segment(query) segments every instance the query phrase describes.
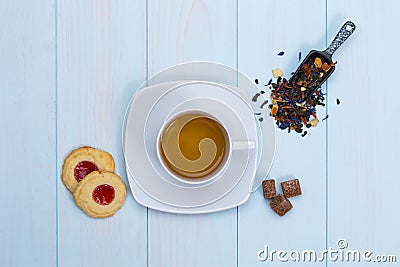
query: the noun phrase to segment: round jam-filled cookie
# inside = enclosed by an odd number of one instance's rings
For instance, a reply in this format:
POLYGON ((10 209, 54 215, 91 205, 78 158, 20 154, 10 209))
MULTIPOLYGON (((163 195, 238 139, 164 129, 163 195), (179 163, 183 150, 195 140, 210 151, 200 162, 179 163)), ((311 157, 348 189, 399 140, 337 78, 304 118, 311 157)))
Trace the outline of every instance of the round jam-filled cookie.
POLYGON ((103 218, 112 216, 123 206, 126 196, 126 186, 119 176, 114 173, 108 172, 102 172, 94 171, 79 183, 73 195, 76 204, 88 215, 95 218, 103 218))
POLYGON ((64 162, 62 172, 62 180, 65 185, 71 193, 74 193, 78 183, 90 173, 94 171, 105 171, 114 172, 114 160, 112 156, 107 152, 90 147, 85 146, 74 150, 68 155, 64 162))

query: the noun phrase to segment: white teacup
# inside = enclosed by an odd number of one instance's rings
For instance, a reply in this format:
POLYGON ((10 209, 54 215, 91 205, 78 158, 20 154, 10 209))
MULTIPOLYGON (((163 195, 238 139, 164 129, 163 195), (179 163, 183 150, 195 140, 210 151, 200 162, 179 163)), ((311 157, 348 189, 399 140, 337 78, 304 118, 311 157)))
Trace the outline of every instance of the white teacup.
MULTIPOLYGON (((216 179, 224 173, 228 167, 234 150, 248 150, 256 148, 256 140, 233 140, 232 133, 236 129, 228 129, 221 116, 214 115, 203 110, 190 109, 175 113, 166 119, 158 133, 157 140, 157 153, 158 159, 165 171, 172 177, 181 182, 188 184, 202 184, 216 179), (187 151, 193 151, 196 150, 200 155, 195 158, 189 155, 187 151), (203 138, 204 134, 208 137, 203 138)), ((230 118, 227 115, 225 119, 230 118)))

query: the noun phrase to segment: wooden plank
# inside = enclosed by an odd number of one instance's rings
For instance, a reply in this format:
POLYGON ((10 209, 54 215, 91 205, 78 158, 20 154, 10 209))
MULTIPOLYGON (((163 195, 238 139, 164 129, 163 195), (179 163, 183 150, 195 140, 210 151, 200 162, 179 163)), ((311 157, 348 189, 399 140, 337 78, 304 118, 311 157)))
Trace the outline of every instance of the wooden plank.
MULTIPOLYGON (((217 1, 185 1, 177 0, 170 2, 153 0, 148 2, 148 28, 149 54, 148 63, 149 77, 164 68, 181 62, 199 60, 203 61, 208 60, 222 63, 235 67, 236 35, 235 29, 236 21, 236 2, 231 0, 217 1)), ((212 214, 196 215, 173 215, 149 209, 149 266, 236 266, 236 208, 212 214)))
MULTIPOLYGON (((400 95, 396 82, 400 57, 393 50, 396 38, 393 34, 398 31, 397 11, 400 5, 397 1, 363 3, 341 0, 328 2, 328 36, 333 37, 341 25, 347 20, 353 20, 358 28, 353 35, 333 57, 339 61, 336 72, 329 83, 329 87, 328 162, 328 191, 329 246, 337 248, 336 242, 343 237, 347 242, 349 250, 372 250, 371 260, 380 255, 397 255, 397 263, 400 259, 399 250, 400 244, 398 223, 399 219, 397 203, 400 181, 397 176, 400 171, 400 146, 398 140, 400 133, 399 106, 396 102, 400 95), (336 98, 340 99, 340 105, 336 104, 336 98)), ((360 263, 338 262, 329 265, 338 266, 359 266, 360 263)), ((395 266, 393 262, 386 266, 395 266)))
MULTIPOLYGON (((264 262, 259 260, 257 253, 267 245, 269 252, 283 250, 289 253, 285 256, 290 264, 289 252, 295 249, 299 251, 308 250, 320 251, 325 249, 325 142, 325 123, 321 122, 317 127, 308 130, 308 135, 302 138, 299 134, 276 130, 276 151, 275 160, 268 178, 276 179, 277 190, 281 191, 280 182, 296 177, 300 179, 303 195, 292 199, 293 209, 282 218, 272 211, 267 200, 263 198, 261 189, 252 194, 248 202, 239 208, 238 229, 238 258, 239 266, 256 266, 266 264, 270 266, 281 266, 282 264, 275 253, 273 260, 270 255, 264 262)), ((258 78, 260 83, 259 88, 269 93, 269 88, 264 86, 272 77, 271 69, 281 68, 286 78, 296 69, 299 63, 298 55, 301 51, 303 59, 310 49, 324 49, 325 43, 325 2, 316 0, 308 1, 285 0, 287 1, 239 1, 239 13, 238 17, 239 27, 239 70, 246 74, 252 79, 258 78), (312 19, 308 20, 303 18, 307 12, 312 19), (280 51, 285 51, 284 56, 277 56, 280 51)), ((321 107, 317 110, 320 119, 325 117, 325 109, 321 107)), ((268 117, 270 111, 266 107, 261 111, 263 116, 268 117)), ((313 266, 325 266, 325 262, 312 262, 313 266)))
POLYGON ((54 266, 56 262, 56 192, 55 143, 56 137, 55 120, 55 18, 54 1, 42 0, 38 1, 2 1, 0 12, 0 74, 1 88, 0 105, 1 109, 0 118, 0 183, 0 212, 1 216, 0 239, 2 243, 0 253, 0 262, 2 266, 54 266))
MULTIPOLYGON (((64 159, 71 150, 82 145, 89 145, 109 151, 114 157, 116 162, 116 172, 127 182, 121 142, 123 117, 130 98, 134 92, 145 79, 145 1, 94 1, 60 1, 58 19, 58 94, 59 174, 64 159)), ((146 210, 135 202, 129 191, 123 208, 113 217, 106 219, 94 219, 87 216, 75 205, 71 195, 61 182, 59 185, 59 266, 145 266, 147 255, 146 231, 147 227, 146 210)))
POLYGON ((235 67, 236 38, 235 27, 236 23, 235 6, 235 0, 224 0, 217 3, 212 3, 215 1, 189 1, 175 0, 171 3, 163 3, 165 1, 149 0, 148 20, 149 40, 148 48, 149 50, 149 72, 150 76, 161 70, 174 64, 190 61, 214 61, 235 67))

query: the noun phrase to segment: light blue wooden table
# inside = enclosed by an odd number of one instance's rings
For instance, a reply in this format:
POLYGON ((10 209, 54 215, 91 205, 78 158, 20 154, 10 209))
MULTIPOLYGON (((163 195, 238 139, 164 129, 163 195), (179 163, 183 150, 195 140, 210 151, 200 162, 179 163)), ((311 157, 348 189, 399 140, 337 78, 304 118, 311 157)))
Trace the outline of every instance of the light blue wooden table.
POLYGON ((346 239, 347 249, 373 252, 371 257, 397 255, 397 263, 368 263, 368 266, 400 266, 399 200, 400 186, 400 105, 398 37, 398 1, 312 0, 302 1, 290 0, 272 1, 238 0, 204 1, 102 0, 25 0, 11 1, 1 0, 0 9, 0 266, 283 266, 365 266, 366 262, 355 263, 329 259, 313 262, 284 263, 277 258, 260 261, 257 254, 262 249, 292 251, 338 249, 338 239, 346 239), (293 199, 294 209, 282 218, 273 213, 259 190, 242 206, 221 212, 202 215, 178 215, 159 212, 140 206, 129 192, 125 205, 114 217, 107 219, 92 219, 77 208, 60 178, 61 168, 64 158, 72 149, 82 145, 90 145, 110 151, 116 159, 116 171, 127 182, 120 139, 124 113, 132 94, 148 77, 169 66, 182 62, 197 60, 215 61, 237 68, 251 78, 267 82, 271 75, 271 69, 279 67, 288 74, 297 67, 299 51, 304 55, 311 49, 324 49, 344 22, 350 19, 356 23, 358 29, 348 41, 333 57, 340 62, 325 88, 327 92, 327 107, 317 110, 321 119, 328 113, 329 118, 310 131, 306 138, 278 130, 276 157, 270 175, 279 182, 294 176, 301 178, 303 196, 293 199), (282 57, 276 56, 281 49, 287 53, 282 57))

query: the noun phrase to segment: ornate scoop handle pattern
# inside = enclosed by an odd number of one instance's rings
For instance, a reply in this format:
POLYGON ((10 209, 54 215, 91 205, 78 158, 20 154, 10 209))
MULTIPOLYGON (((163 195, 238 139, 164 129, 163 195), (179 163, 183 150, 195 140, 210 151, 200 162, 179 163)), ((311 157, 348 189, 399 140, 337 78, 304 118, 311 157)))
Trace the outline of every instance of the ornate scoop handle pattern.
POLYGON ((356 27, 354 23, 350 21, 347 21, 341 28, 334 39, 326 50, 326 52, 330 54, 331 55, 346 41, 351 34, 355 31, 356 27))

